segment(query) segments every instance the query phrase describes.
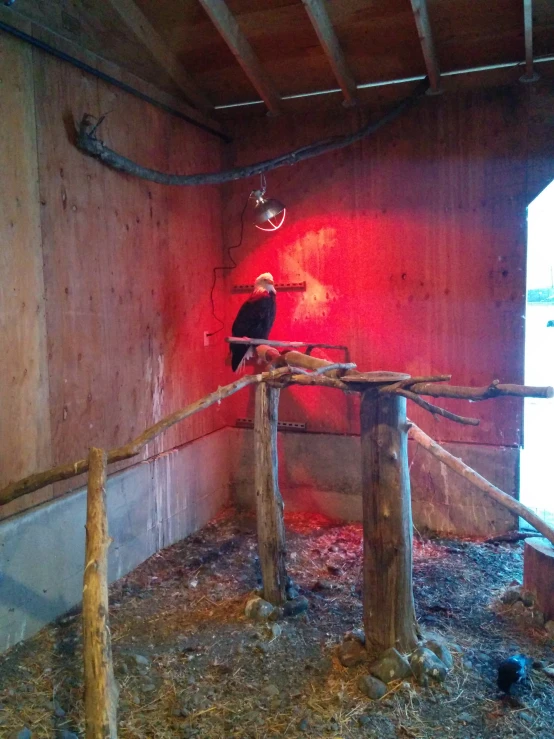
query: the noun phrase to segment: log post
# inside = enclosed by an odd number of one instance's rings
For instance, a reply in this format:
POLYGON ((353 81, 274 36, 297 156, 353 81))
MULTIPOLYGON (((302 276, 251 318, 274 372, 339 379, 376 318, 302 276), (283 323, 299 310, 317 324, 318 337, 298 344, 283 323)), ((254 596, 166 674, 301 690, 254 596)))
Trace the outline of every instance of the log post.
POLYGON ((554 619, 554 546, 544 539, 538 537, 526 539, 524 550, 524 571, 523 582, 524 588, 535 593, 537 597, 537 603, 547 621, 554 619))
POLYGON ((278 409, 280 390, 261 382, 256 389, 256 400, 254 430, 255 446, 255 478, 259 556, 263 580, 264 598, 275 606, 283 604, 286 598, 285 539, 283 516, 283 501, 279 490, 278 479, 277 435, 278 409))
POLYGON ((381 652, 393 646, 403 652, 411 651, 419 644, 412 588, 412 520, 407 442, 406 399, 397 395, 379 394, 374 388, 363 392, 361 408, 361 436, 364 551, 363 555, 364 585, 363 597, 365 634, 368 649, 381 652))
POLYGON ((117 721, 116 717, 118 694, 117 684, 114 679, 109 625, 108 602, 107 555, 111 541, 108 535, 105 495, 107 456, 105 451, 92 447, 89 456, 89 471, 87 497, 86 545, 83 596, 83 651, 84 663, 86 739, 117 739, 117 721))

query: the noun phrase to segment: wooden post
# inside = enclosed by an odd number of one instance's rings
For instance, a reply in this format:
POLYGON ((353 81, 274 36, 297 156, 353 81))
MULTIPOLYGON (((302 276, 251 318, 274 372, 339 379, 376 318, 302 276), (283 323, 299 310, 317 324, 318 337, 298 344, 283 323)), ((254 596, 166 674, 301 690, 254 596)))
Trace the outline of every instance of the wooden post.
POLYGON ((117 684, 114 679, 109 625, 108 602, 107 553, 111 541, 108 536, 105 496, 107 457, 105 450, 91 448, 89 458, 89 470, 87 498, 86 547, 83 595, 83 655, 84 659, 86 739, 117 739, 117 722, 116 717, 118 694, 117 684))
POLYGON ((363 501, 364 566, 364 626, 368 648, 381 652, 393 646, 403 652, 411 651, 418 645, 418 637, 412 589, 412 522, 407 442, 406 399, 397 395, 379 394, 374 388, 363 392, 361 408, 362 488, 363 501))
POLYGON ((524 588, 535 593, 537 597, 537 603, 547 621, 554 619, 554 546, 546 540, 537 537, 526 540, 524 550, 524 571, 523 582, 524 588))
POLYGON ((259 556, 263 580, 264 598, 275 606, 280 605, 285 602, 286 571, 285 566, 285 538, 283 516, 283 501, 279 490, 278 479, 277 437, 278 409, 280 390, 261 382, 256 389, 256 400, 254 429, 255 443, 255 476, 258 538, 259 556))

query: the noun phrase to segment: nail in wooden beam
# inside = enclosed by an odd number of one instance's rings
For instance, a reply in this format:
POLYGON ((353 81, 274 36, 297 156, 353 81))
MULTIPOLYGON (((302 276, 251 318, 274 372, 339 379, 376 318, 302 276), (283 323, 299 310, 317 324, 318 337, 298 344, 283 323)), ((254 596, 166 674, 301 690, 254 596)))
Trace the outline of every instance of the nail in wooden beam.
POLYGON ((532 0, 523 0, 524 24, 525 56, 525 74, 519 79, 523 82, 533 82, 539 79, 539 75, 535 72, 533 65, 533 29, 532 6, 532 0))
POLYGON ((168 43, 163 39, 141 10, 133 0, 107 0, 116 11, 124 23, 141 42, 156 61, 167 73, 176 84, 190 103, 206 114, 214 108, 212 104, 189 76, 174 52, 170 50, 168 43))
POLYGON ((328 14, 324 0, 302 0, 308 15, 337 80, 344 94, 344 104, 351 107, 357 103, 357 88, 353 77, 344 57, 342 50, 328 14))
POLYGON ((363 555, 363 593, 364 627, 368 648, 380 653, 393 646, 402 652, 410 652, 418 645, 418 637, 412 588, 412 520, 407 442, 406 399, 400 396, 385 397, 372 389, 363 392, 361 409, 362 493, 364 550, 363 555))
POLYGON ((277 606, 282 604, 286 601, 285 537, 283 517, 283 501, 279 490, 278 479, 277 436, 278 409, 280 390, 269 386, 265 383, 260 383, 256 389, 256 401, 254 427, 255 447, 255 478, 259 558, 261 567, 265 600, 277 606))
POLYGON ((86 546, 83 597, 83 653, 84 663, 86 739, 117 739, 117 710, 118 690, 113 671, 108 609, 108 549, 111 541, 108 535, 105 495, 107 456, 105 451, 91 447, 89 458, 89 471, 87 497, 86 546))
POLYGON ((225 41, 250 81, 265 103, 270 113, 277 114, 281 112, 281 97, 259 60, 238 24, 235 18, 228 8, 224 0, 198 0, 225 41))
POLYGON ((432 93, 440 93, 440 71, 434 44, 428 12, 427 4, 427 0, 411 0, 412 7, 420 41, 432 93))

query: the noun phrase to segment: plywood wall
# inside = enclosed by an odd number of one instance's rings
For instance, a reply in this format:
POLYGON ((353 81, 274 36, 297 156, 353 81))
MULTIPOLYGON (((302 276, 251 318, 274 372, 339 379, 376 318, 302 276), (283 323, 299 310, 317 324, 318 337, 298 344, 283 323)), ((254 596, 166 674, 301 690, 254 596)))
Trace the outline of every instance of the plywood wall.
MULTIPOLYGON (((73 68, 5 36, 0 38, 2 77, 0 102, 4 132, 0 149, 1 326, 0 345, 0 424, 2 430, 0 484, 49 466, 82 458, 92 444, 110 448, 124 443, 167 414, 213 390, 221 381, 224 346, 203 347, 203 331, 218 328, 210 316, 209 292, 213 267, 222 262, 220 195, 216 189, 165 188, 121 175, 82 155, 73 144, 74 125, 84 113, 108 114, 101 135, 116 149, 149 166, 174 171, 219 169, 220 143, 215 138, 73 68)), ((143 453, 150 457, 220 428, 226 421, 217 405, 173 429, 143 453)), ((54 496, 79 483, 75 480, 54 486, 54 496)), ((32 505, 45 494, 28 497, 18 505, 32 505)), ((219 283, 215 299, 221 304, 219 283)), ((2 510, 5 516, 15 505, 2 510)))
MULTIPOLYGON (((268 192, 288 204, 287 220, 279 232, 268 235, 248 226, 242 247, 234 253, 239 266, 229 277, 229 284, 251 282, 259 272, 271 271, 278 282, 306 280, 306 293, 280 293, 273 338, 311 340, 348 345, 352 360, 365 370, 407 371, 413 375, 451 373, 456 384, 486 385, 496 377, 506 382, 522 382, 525 298, 526 205, 554 176, 551 128, 554 97, 551 80, 545 79, 533 88, 516 83, 508 87, 425 98, 417 108, 371 138, 352 147, 267 174, 268 192)), ((259 160, 359 126, 378 110, 330 116, 305 113, 294 118, 258 120, 235 126, 239 163, 259 160)), ((522 404, 514 399, 504 399, 477 404, 450 402, 444 406, 482 420, 479 427, 461 427, 445 420, 436 421, 417 408, 409 407, 409 414, 437 439, 497 445, 519 445, 521 438, 522 404)), ((333 391, 295 389, 282 395, 282 420, 305 421, 312 431, 357 432, 357 408, 333 391)), ((248 191, 259 184, 254 181, 233 184, 226 210, 229 243, 236 238, 240 211, 248 191)), ((231 426, 237 417, 253 415, 251 398, 235 397, 229 416, 231 426)), ((233 296, 230 323, 243 296, 233 296)))

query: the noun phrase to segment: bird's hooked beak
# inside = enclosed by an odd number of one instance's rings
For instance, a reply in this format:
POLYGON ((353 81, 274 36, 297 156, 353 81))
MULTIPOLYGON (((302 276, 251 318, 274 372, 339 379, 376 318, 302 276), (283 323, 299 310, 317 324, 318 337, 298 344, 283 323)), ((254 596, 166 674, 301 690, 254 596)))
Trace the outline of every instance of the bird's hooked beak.
POLYGON ((274 285, 274 281, 266 281, 268 293, 269 292, 275 294, 276 294, 275 286, 274 285))

